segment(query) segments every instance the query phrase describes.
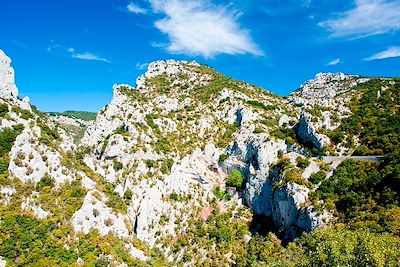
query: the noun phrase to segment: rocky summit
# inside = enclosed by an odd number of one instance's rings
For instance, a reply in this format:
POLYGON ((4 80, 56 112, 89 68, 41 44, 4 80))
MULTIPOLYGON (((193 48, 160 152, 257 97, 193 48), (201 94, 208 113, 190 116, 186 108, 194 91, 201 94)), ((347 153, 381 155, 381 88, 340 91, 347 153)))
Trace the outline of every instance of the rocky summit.
MULTIPOLYGON (((400 258, 399 158, 400 132, 400 80, 328 73, 320 74, 286 97, 281 97, 259 87, 229 78, 207 66, 194 62, 169 60, 152 62, 145 73, 136 79, 136 85, 114 85, 112 101, 99 111, 94 121, 66 115, 42 113, 29 104, 29 98, 19 99, 10 60, 0 49, 0 213, 0 266, 320 266, 327 252, 348 258, 348 266, 395 266, 400 258), (372 256, 359 258, 367 253, 372 256)), ((323 266, 340 266, 334 263, 323 266)))

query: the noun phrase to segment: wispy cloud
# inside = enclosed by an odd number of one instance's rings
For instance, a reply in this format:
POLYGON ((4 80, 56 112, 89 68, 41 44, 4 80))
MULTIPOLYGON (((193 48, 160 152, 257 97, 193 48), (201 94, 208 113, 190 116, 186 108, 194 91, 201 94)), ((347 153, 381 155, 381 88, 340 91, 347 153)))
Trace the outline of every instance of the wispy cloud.
POLYGON ((391 47, 384 51, 378 53, 366 58, 363 59, 366 61, 368 61, 377 60, 391 58, 400 57, 400 47, 398 46, 394 47, 391 47))
POLYGON ((172 0, 168 1, 158 0, 149 0, 154 13, 160 13, 165 15, 165 17, 155 22, 155 27, 168 36, 170 42, 163 45, 169 53, 192 55, 190 56, 202 56, 206 58, 210 58, 220 54, 227 54, 231 55, 244 54, 251 54, 257 56, 263 55, 262 50, 253 41, 248 30, 244 29, 237 21, 239 14, 229 10, 225 7, 212 4, 209 0, 172 0))
POLYGON ((343 37, 355 39, 384 33, 394 32, 400 30, 400 0, 356 0, 354 8, 339 14, 334 18, 320 22, 318 25, 327 29, 331 33, 331 37, 343 37))
POLYGON ((17 47, 25 49, 29 47, 24 43, 20 41, 15 39, 10 39, 12 40, 8 40, 13 44, 17 46, 17 47))
POLYGON ((78 52, 75 48, 71 47, 67 47, 63 45, 56 43, 52 40, 50 45, 46 48, 49 53, 53 53, 65 56, 70 56, 70 57, 82 60, 97 61, 111 63, 108 59, 99 56, 93 53, 89 52, 78 52))
POLYGON ((110 61, 105 58, 101 57, 98 56, 89 52, 84 52, 86 53, 73 53, 71 57, 83 60, 96 61, 100 61, 104 62, 111 63, 110 61))
POLYGON ((147 13, 147 10, 139 6, 138 5, 131 2, 127 5, 127 9, 130 13, 139 14, 143 14, 147 13))
POLYGON ((339 58, 337 58, 327 63, 326 65, 331 66, 337 65, 343 63, 343 61, 339 58))
POLYGON ((143 63, 137 62, 136 65, 136 69, 139 70, 144 70, 148 67, 149 63, 143 63))

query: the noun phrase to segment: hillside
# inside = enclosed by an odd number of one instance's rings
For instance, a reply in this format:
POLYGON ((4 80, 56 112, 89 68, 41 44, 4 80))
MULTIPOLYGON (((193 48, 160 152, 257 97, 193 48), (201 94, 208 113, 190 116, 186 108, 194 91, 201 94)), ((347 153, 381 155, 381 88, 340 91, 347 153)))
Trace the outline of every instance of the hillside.
POLYGON ((63 116, 73 118, 78 120, 89 121, 93 121, 96 119, 97 113, 93 112, 81 111, 65 111, 63 112, 48 112, 49 115, 54 116, 63 116))
POLYGON ((114 85, 112 102, 99 111, 94 121, 93 114, 76 112, 46 114, 31 108, 29 99, 19 100, 9 59, 0 49, 0 115, 2 119, 0 137, 0 213, 0 262, 9 266, 304 266, 396 266, 400 259, 400 201, 399 93, 400 79, 382 79, 340 74, 319 74, 287 97, 281 97, 256 86, 229 78, 206 66, 193 62, 168 60, 150 63, 147 72, 137 79, 135 86, 114 85), (366 155, 384 155, 384 162, 344 160, 325 162, 322 155, 337 156, 366 155))

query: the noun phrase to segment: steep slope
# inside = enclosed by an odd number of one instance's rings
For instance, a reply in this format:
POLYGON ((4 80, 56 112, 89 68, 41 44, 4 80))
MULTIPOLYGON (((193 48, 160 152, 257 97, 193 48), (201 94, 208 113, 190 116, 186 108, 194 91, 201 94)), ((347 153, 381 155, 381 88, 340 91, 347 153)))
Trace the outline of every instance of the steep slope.
POLYGON ((6 260, 0 260, 2 267, 7 261, 10 265, 29 266, 66 266, 88 264, 99 264, 109 261, 108 256, 116 262, 123 262, 122 257, 128 257, 124 262, 132 264, 135 258, 147 259, 143 252, 135 248, 132 242, 121 242, 115 237, 100 238, 110 230, 118 233, 124 233, 119 224, 124 226, 123 217, 101 202, 108 199, 103 190, 99 191, 88 200, 89 196, 85 198, 87 191, 92 191, 96 184, 94 179, 98 178, 90 169, 80 162, 73 139, 65 129, 65 122, 40 112, 30 106, 28 98, 18 99, 18 91, 14 81, 14 73, 10 65, 11 61, 0 49, 0 117, 1 121, 0 144, 0 256, 6 260), (73 231, 71 219, 85 202, 89 201, 98 209, 100 221, 104 224, 101 233, 93 232, 89 235, 80 236, 73 231), (106 242, 114 245, 102 245, 102 250, 97 247, 106 242), (97 238, 96 245, 88 248, 97 238), (94 203, 100 198, 99 204, 94 203), (105 257, 105 248, 108 252, 105 257))
MULTIPOLYGON (((196 218, 202 210, 211 210, 215 191, 231 190, 233 199, 224 204, 230 210, 239 199, 257 214, 273 218, 274 224, 285 233, 285 237, 293 237, 297 231, 317 228, 329 215, 320 216, 311 207, 307 209, 308 182, 301 179, 301 170, 294 164, 287 168, 298 178, 300 185, 296 184, 279 171, 270 175, 269 166, 278 163, 280 152, 283 159, 289 147, 284 140, 274 137, 281 126, 296 120, 296 113, 286 100, 254 86, 227 78, 207 67, 193 62, 160 61, 151 64, 146 74, 138 79, 136 89, 126 85, 114 86, 114 97, 110 104, 100 111, 95 124, 88 129, 81 143, 93 152, 84 158, 84 162, 109 182, 114 184, 117 191, 122 198, 127 192, 132 197, 127 215, 135 226, 134 231, 137 237, 152 246, 170 235, 176 235, 175 228, 183 232, 189 219, 196 218), (239 196, 225 185, 226 179, 233 170, 240 170, 245 182, 239 186, 239 196)), ((292 162, 301 155, 291 154, 292 162)))
POLYGON ((0 49, 0 111, 1 121, 0 144, 0 241, 0 264, 36 266, 304 266, 339 265, 392 266, 400 260, 399 221, 398 153, 399 135, 399 80, 366 78, 341 74, 319 74, 285 99, 255 86, 228 78, 208 67, 194 62, 168 60, 151 63, 146 73, 137 79, 136 86, 114 85, 112 101, 99 112, 94 123, 58 114, 47 115, 31 108, 28 99, 19 100, 9 59, 0 49), (308 157, 312 155, 344 155, 353 154, 388 154, 383 163, 344 161, 339 157, 329 164, 324 158, 308 157))

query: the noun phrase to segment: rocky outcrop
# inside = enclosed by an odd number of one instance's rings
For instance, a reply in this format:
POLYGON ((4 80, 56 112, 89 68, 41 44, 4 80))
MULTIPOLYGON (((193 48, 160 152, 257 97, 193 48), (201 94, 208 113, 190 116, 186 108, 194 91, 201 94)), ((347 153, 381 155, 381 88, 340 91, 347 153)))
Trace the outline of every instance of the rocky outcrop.
POLYGON ((30 100, 29 97, 24 97, 21 101, 18 97, 18 89, 15 83, 14 70, 11 66, 11 60, 0 48, 0 98, 9 101, 23 109, 31 111, 31 107, 29 103, 30 100))
MULTIPOLYGON (((195 68, 199 68, 201 65, 196 62, 181 61, 169 60, 163 60, 161 61, 157 61, 150 63, 147 70, 145 74, 137 78, 136 83, 136 89, 138 90, 147 88, 146 80, 147 81, 161 75, 174 76, 181 75, 185 75, 186 82, 193 83, 203 83, 208 81, 207 76, 201 75, 197 73, 192 71, 194 67, 195 68)), ((174 80, 174 85, 180 85, 183 81, 179 78, 174 80)))
POLYGON ((293 104, 298 105, 311 105, 330 106, 334 107, 336 103, 336 97, 351 90, 356 87, 356 86, 369 80, 369 79, 360 77, 355 75, 346 75, 342 73, 318 73, 313 80, 308 81, 297 90, 289 95, 289 99, 293 104))
MULTIPOLYGON (((314 210, 308 200, 309 188, 284 179, 285 171, 275 166, 281 158, 289 155, 287 142, 271 135, 278 127, 287 127, 300 113, 284 99, 250 85, 227 78, 211 69, 194 62, 183 62, 168 60, 151 63, 146 73, 137 79, 136 87, 125 85, 114 85, 112 101, 99 112, 95 122, 89 124, 62 116, 49 118, 32 114, 24 120, 17 111, 10 111, 8 116, 1 121, 1 129, 23 123, 24 129, 16 139, 9 154, 10 163, 8 169, 11 178, 16 178, 28 185, 32 181, 35 185, 45 177, 54 179, 54 189, 47 185, 45 190, 58 190, 62 186, 75 187, 74 195, 82 196, 74 207, 69 207, 72 217, 70 221, 75 231, 86 234, 95 229, 102 236, 112 234, 127 242, 123 245, 132 257, 145 260, 149 257, 130 243, 134 236, 151 247, 157 247, 167 254, 170 250, 170 244, 165 242, 184 232, 190 221, 197 218, 205 219, 212 214, 214 202, 228 211, 246 207, 256 214, 270 217, 278 229, 290 239, 300 230, 313 230, 324 224, 329 216, 314 210), (245 186, 238 190, 226 186, 226 179, 233 170, 239 170, 245 178, 245 186), (73 144, 72 136, 60 126, 87 127, 83 138, 77 146, 73 144), (217 187, 223 194, 227 192, 232 196, 231 200, 216 198, 217 187), (121 205, 117 209, 111 203, 112 199, 121 205), (53 139, 45 139, 56 129, 53 139)), ((16 104, 21 108, 30 109, 28 99, 18 101, 10 60, 1 53, 0 83, 2 96, 7 103, 16 104)), ((317 133, 310 117, 304 114, 300 119, 297 131, 304 143, 310 143, 320 149, 329 142, 317 133)), ((313 90, 325 90, 326 84, 353 81, 356 77, 319 75, 316 82, 305 85, 299 97, 311 103, 309 92, 313 90)), ((41 205, 34 200, 40 199, 39 191, 24 197, 21 208, 41 219, 57 214, 49 205, 41 205)), ((4 204, 15 192, 14 187, 2 187, 0 193, 5 196, 4 204)), ((305 180, 315 171, 315 166, 304 175, 305 180)), ((333 93, 329 91, 321 93, 335 100, 333 93)), ((327 113, 324 118, 325 124, 331 124, 327 113)))
POLYGON ((39 139, 41 135, 41 131, 39 127, 26 127, 24 131, 17 137, 13 147, 12 148, 10 154, 10 161, 9 170, 10 174, 24 182, 32 181, 32 182, 36 183, 42 179, 45 175, 49 175, 49 177, 53 178, 57 185, 59 185, 75 179, 73 173, 61 164, 62 157, 58 151, 52 150, 48 147, 40 143, 39 139))
POLYGON ((96 190, 88 192, 84 199, 83 205, 79 210, 75 212, 71 220, 74 228, 77 232, 82 232, 86 234, 92 229, 97 229, 102 236, 106 235, 111 233, 121 238, 127 237, 129 236, 129 232, 125 224, 125 220, 128 221, 126 216, 113 212, 111 208, 107 207, 104 202, 108 199, 100 192, 96 190))
POLYGON ((299 122, 296 126, 295 128, 298 139, 304 144, 309 147, 314 147, 320 150, 325 146, 330 144, 330 142, 329 138, 321 134, 318 134, 315 129, 312 122, 311 121, 311 117, 309 114, 303 113, 300 118, 299 122))
POLYGON ((7 99, 14 99, 18 97, 18 90, 15 84, 14 75, 14 70, 11 66, 11 59, 7 56, 5 54, 1 49, 0 51, 0 97, 7 99))

